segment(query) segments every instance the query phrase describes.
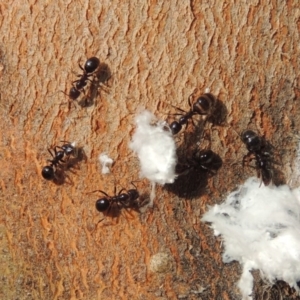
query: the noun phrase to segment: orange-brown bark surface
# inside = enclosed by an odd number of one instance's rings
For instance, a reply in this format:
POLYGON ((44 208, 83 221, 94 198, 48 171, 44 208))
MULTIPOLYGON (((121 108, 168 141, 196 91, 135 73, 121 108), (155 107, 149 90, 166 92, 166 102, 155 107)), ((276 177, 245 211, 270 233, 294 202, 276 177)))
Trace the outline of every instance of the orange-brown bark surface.
MULTIPOLYGON (((0 3, 0 90, 1 128, 0 175, 1 203, 0 231, 1 299, 241 299, 236 283, 241 271, 238 263, 224 264, 221 259, 222 247, 221 240, 214 237, 211 229, 199 220, 209 205, 220 203, 225 196, 248 177, 256 174, 252 168, 242 168, 242 158, 247 152, 238 135, 245 129, 250 128, 265 136, 277 149, 282 161, 280 181, 288 181, 291 177, 299 127, 300 100, 299 65, 299 1, 242 1, 234 3, 226 1, 78 1, 8 1, 0 3), (99 195, 87 193, 99 189, 111 195, 122 188, 132 188, 130 181, 139 179, 138 160, 127 146, 134 131, 134 114, 141 108, 147 108, 163 119, 174 120, 172 113, 179 113, 173 106, 188 110, 188 96, 195 91, 200 94, 208 87, 227 110, 226 120, 220 125, 207 124, 204 138, 200 142, 200 148, 210 148, 222 157, 223 166, 214 177, 204 176, 194 194, 181 193, 187 183, 183 180, 168 188, 157 187, 154 207, 142 207, 140 213, 135 211, 127 213, 123 210, 118 218, 104 217, 95 208, 95 201, 99 195), (87 90, 93 93, 93 103, 87 107, 72 104, 60 90, 67 93, 80 70, 77 62, 83 64, 90 56, 97 56, 108 68, 111 75, 106 87, 95 89, 91 86, 87 90), (48 148, 59 144, 61 140, 73 141, 84 150, 85 158, 68 171, 65 184, 55 184, 42 179, 41 170, 49 158, 48 148), (115 162, 110 175, 102 175, 97 156, 105 151, 115 162)), ((149 182, 142 180, 136 183, 139 192, 147 197, 150 192, 149 182)), ((190 126, 176 139, 179 146, 185 142, 185 136, 194 129, 190 126)), ((260 276, 256 275, 256 295, 263 293, 264 288, 257 286, 260 276)), ((289 297, 295 297, 292 290, 289 297)))

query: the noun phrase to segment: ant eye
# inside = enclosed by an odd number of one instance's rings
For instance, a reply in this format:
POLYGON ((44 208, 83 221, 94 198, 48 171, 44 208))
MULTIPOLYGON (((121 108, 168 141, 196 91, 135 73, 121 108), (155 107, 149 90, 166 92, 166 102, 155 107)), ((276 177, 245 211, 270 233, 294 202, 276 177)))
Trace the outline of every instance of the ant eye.
POLYGON ((96 202, 96 209, 101 212, 106 211, 109 207, 110 203, 108 199, 104 198, 100 199, 99 198, 96 202))

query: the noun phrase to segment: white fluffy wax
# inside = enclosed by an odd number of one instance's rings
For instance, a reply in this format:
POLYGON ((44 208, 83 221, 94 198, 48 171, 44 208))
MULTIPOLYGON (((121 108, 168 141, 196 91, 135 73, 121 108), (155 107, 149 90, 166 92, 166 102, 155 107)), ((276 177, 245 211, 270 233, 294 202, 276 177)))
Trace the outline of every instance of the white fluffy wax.
POLYGON ((154 115, 146 110, 136 116, 135 121, 137 126, 129 147, 137 154, 140 161, 140 175, 150 180, 151 182, 160 184, 173 183, 176 177, 175 168, 177 160, 176 151, 176 147, 174 139, 170 130, 166 129, 167 124, 163 121, 158 121, 154 115))
POLYGON ((101 169, 102 174, 109 174, 110 172, 110 167, 111 167, 113 163, 113 159, 112 159, 105 153, 101 153, 98 158, 100 163, 102 167, 102 171, 101 169))
POLYGON ((261 180, 256 178, 250 178, 236 191, 231 193, 227 198, 224 203, 211 207, 209 211, 203 216, 202 220, 210 223, 216 235, 221 235, 224 241, 224 246, 223 261, 226 263, 236 260, 243 265, 243 272, 238 285, 242 293, 244 299, 252 299, 251 295, 253 286, 253 280, 252 275, 249 271, 253 269, 259 269, 263 277, 272 283, 278 280, 283 280, 299 291, 297 284, 300 278, 300 189, 291 190, 287 185, 278 186, 265 186, 261 184, 261 180))

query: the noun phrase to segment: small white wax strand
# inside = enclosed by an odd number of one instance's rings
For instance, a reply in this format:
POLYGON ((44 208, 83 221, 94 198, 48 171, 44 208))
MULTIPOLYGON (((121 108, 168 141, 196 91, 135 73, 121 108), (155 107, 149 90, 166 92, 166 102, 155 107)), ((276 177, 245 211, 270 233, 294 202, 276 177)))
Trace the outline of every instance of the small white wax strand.
POLYGON ((154 200, 156 195, 155 189, 156 185, 154 182, 151 182, 151 188, 150 197, 150 201, 148 205, 149 207, 153 207, 154 200))
POLYGON ((102 166, 102 174, 109 174, 110 172, 110 167, 111 167, 113 163, 113 159, 111 159, 106 153, 102 153, 100 154, 98 160, 99 158, 100 163, 102 166))

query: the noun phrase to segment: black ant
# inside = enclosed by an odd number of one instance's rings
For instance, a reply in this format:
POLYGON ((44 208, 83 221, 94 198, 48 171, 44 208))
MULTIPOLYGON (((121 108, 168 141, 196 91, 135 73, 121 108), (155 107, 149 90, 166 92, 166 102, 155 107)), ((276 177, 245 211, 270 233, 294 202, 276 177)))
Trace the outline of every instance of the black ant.
POLYGON ((87 84, 88 81, 92 81, 88 78, 93 75, 93 74, 99 66, 100 64, 100 60, 96 57, 92 57, 88 59, 83 67, 79 64, 80 69, 83 71, 83 75, 77 75, 77 77, 81 77, 79 79, 72 82, 72 86, 73 85, 69 91, 69 95, 65 93, 70 99, 75 100, 80 96, 81 92, 84 92, 84 88, 87 84))
POLYGON ((242 142, 246 145, 248 152, 249 150, 248 154, 244 156, 243 161, 243 167, 247 158, 249 157, 251 161, 254 157, 256 161, 255 166, 257 173, 258 178, 262 178, 263 183, 267 186, 271 183, 273 176, 272 169, 272 164, 273 160, 272 157, 273 153, 271 144, 265 140, 265 138, 258 135, 252 130, 244 130, 241 135, 242 142))
POLYGON ((211 150, 200 150, 194 152, 191 159, 187 159, 187 163, 183 165, 178 164, 176 168, 176 172, 178 175, 182 175, 187 173, 191 170, 201 170, 209 173, 213 175, 215 175, 222 165, 222 161, 219 155, 218 155, 211 150))
POLYGON ((90 76, 92 76, 92 74, 98 67, 100 63, 99 59, 96 57, 92 57, 87 60, 84 66, 84 68, 79 64, 80 69, 84 72, 83 73, 82 75, 76 75, 81 78, 77 80, 72 83, 74 85, 75 83, 75 88, 79 91, 80 91, 86 86, 90 76))
POLYGON ((124 208, 126 209, 133 206, 135 202, 139 197, 139 193, 137 190, 136 186, 132 183, 135 188, 136 189, 130 189, 126 191, 125 189, 121 189, 118 194, 114 196, 110 196, 102 190, 97 190, 90 193, 99 192, 100 192, 106 196, 107 197, 100 198, 96 201, 95 205, 97 210, 100 212, 106 212, 106 216, 114 205, 116 205, 119 209, 123 207, 124 208))
POLYGON ((50 160, 46 160, 50 162, 50 164, 42 168, 42 175, 44 179, 49 180, 53 180, 55 177, 55 170, 54 168, 60 167, 62 164, 66 162, 64 159, 65 157, 69 158, 72 154, 74 157, 76 150, 75 152, 76 148, 70 143, 65 141, 61 141, 65 143, 61 146, 55 146, 53 150, 54 154, 49 148, 48 151, 53 158, 50 160))
POLYGON ((173 135, 179 133, 182 128, 183 125, 187 125, 189 119, 193 121, 192 117, 197 114, 200 115, 206 116, 206 118, 210 116, 212 113, 214 109, 216 101, 216 99, 213 95, 209 93, 205 93, 198 98, 195 103, 191 104, 191 98, 193 94, 189 96, 188 101, 190 107, 190 111, 186 112, 182 109, 175 107, 183 113, 181 114, 174 114, 177 115, 181 115, 179 121, 173 121, 169 126, 173 135))

